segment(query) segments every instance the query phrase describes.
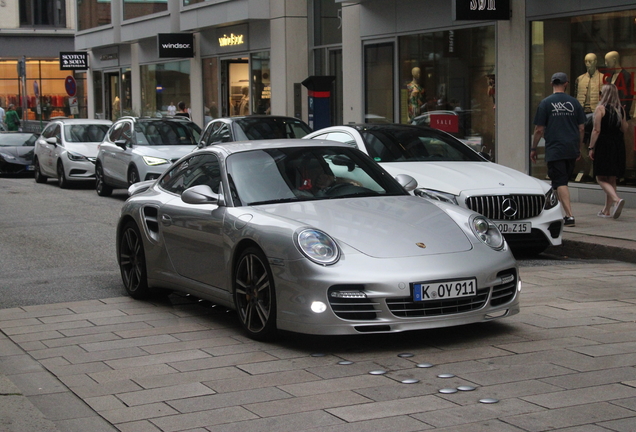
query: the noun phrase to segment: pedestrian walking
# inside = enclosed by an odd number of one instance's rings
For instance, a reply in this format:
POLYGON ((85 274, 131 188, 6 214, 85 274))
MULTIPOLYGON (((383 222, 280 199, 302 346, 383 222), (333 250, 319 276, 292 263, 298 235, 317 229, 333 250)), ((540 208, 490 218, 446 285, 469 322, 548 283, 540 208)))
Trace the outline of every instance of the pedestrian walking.
POLYGON ((624 135, 628 127, 625 110, 621 104, 617 88, 614 84, 604 84, 601 89, 601 99, 593 114, 593 128, 588 149, 589 155, 593 162, 594 174, 598 183, 606 195, 605 205, 598 215, 600 217, 617 219, 620 215, 625 202, 617 194, 617 180, 624 175, 626 164, 626 153, 624 141, 624 135))
POLYGON ((18 113, 14 110, 14 104, 9 104, 5 117, 5 121, 7 126, 7 131, 18 131, 21 125, 20 120, 18 113))
POLYGON ((562 72, 557 72, 550 78, 554 93, 541 101, 537 110, 534 121, 535 125, 530 157, 534 164, 537 160, 537 147, 541 138, 545 139, 545 158, 552 187, 556 192, 565 213, 564 226, 575 226, 575 219, 572 213, 568 183, 574 169, 575 163, 581 156, 580 149, 583 143, 584 133, 584 126, 586 119, 582 106, 575 98, 565 93, 568 83, 568 76, 562 72))

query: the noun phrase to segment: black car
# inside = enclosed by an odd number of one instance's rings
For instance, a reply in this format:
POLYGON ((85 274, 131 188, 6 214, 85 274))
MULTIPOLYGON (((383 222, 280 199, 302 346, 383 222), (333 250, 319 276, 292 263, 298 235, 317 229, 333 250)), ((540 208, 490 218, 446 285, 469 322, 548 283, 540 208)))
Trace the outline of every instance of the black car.
POLYGON ((303 121, 293 117, 266 115, 251 115, 238 117, 218 118, 213 120, 208 123, 202 135, 199 143, 199 147, 205 147, 217 143, 231 142, 236 141, 290 138, 302 138, 313 130, 303 121))
POLYGON ((0 174, 17 174, 32 173, 34 168, 33 166, 34 146, 39 134, 23 132, 0 132, 0 174))

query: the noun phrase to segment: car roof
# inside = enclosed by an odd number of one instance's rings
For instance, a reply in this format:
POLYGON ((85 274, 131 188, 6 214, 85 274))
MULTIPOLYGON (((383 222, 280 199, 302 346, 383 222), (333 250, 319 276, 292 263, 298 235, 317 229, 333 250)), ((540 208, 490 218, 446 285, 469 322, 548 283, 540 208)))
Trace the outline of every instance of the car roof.
POLYGON ((304 121, 298 118, 289 116, 278 115, 274 115, 256 114, 257 115, 238 116, 226 117, 222 117, 216 118, 210 121, 224 120, 222 121, 235 121, 245 119, 279 119, 299 121, 304 123, 304 121))
POLYGON ((98 124, 111 125, 112 121, 108 120, 98 119, 81 119, 61 118, 52 118, 50 122, 59 122, 63 124, 98 124))
POLYGON ((238 153, 256 150, 291 148, 298 148, 302 147, 306 148, 317 147, 329 147, 356 148, 352 145, 325 140, 309 140, 293 138, 287 139, 266 140, 240 141, 216 144, 204 148, 199 151, 217 149, 221 149, 228 154, 238 153))

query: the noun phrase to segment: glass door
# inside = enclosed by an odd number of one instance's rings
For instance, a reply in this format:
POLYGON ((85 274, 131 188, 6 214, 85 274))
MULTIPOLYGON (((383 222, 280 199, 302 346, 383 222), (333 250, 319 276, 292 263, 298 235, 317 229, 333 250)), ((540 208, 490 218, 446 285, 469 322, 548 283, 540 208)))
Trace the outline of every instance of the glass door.
POLYGON ((250 99, 249 62, 247 58, 236 58, 222 61, 221 74, 222 108, 223 115, 229 117, 247 115, 251 113, 249 100, 250 99))
POLYGON ((105 114, 106 118, 114 121, 121 116, 121 105, 122 107, 120 89, 120 75, 119 70, 115 72, 108 72, 104 73, 104 78, 105 114))

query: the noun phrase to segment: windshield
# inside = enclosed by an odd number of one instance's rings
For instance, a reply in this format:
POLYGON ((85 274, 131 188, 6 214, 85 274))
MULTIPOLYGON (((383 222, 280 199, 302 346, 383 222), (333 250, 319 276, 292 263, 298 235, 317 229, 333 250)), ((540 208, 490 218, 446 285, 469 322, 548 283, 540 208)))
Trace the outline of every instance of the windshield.
POLYGON ((37 139, 36 135, 29 133, 2 133, 0 136, 0 147, 7 147, 30 146, 34 146, 37 139))
POLYGON ((189 145, 196 146, 200 138, 201 130, 195 123, 178 121, 164 120, 154 120, 150 121, 138 121, 135 125, 136 140, 138 145, 160 146, 161 145, 189 145))
POLYGON ((258 150, 233 154, 227 160, 228 178, 230 182, 231 193, 235 206, 252 205, 311 200, 384 195, 404 195, 408 193, 387 173, 356 148, 322 147, 300 147, 258 150))
POLYGON ((256 140, 286 138, 301 138, 312 132, 308 125, 299 120, 291 118, 267 117, 259 117, 255 118, 245 117, 245 118, 235 120, 245 135, 241 140, 256 140))
POLYGON ((423 161, 465 161, 486 162, 477 153, 461 142, 454 138, 436 131, 417 127, 406 127, 402 128, 370 128, 361 130, 360 133, 365 141, 368 154, 377 162, 400 162, 423 161))
POLYGON ((110 126, 105 124, 75 124, 71 125, 64 125, 64 136, 66 142, 77 143, 91 142, 98 143, 102 142, 110 126))

